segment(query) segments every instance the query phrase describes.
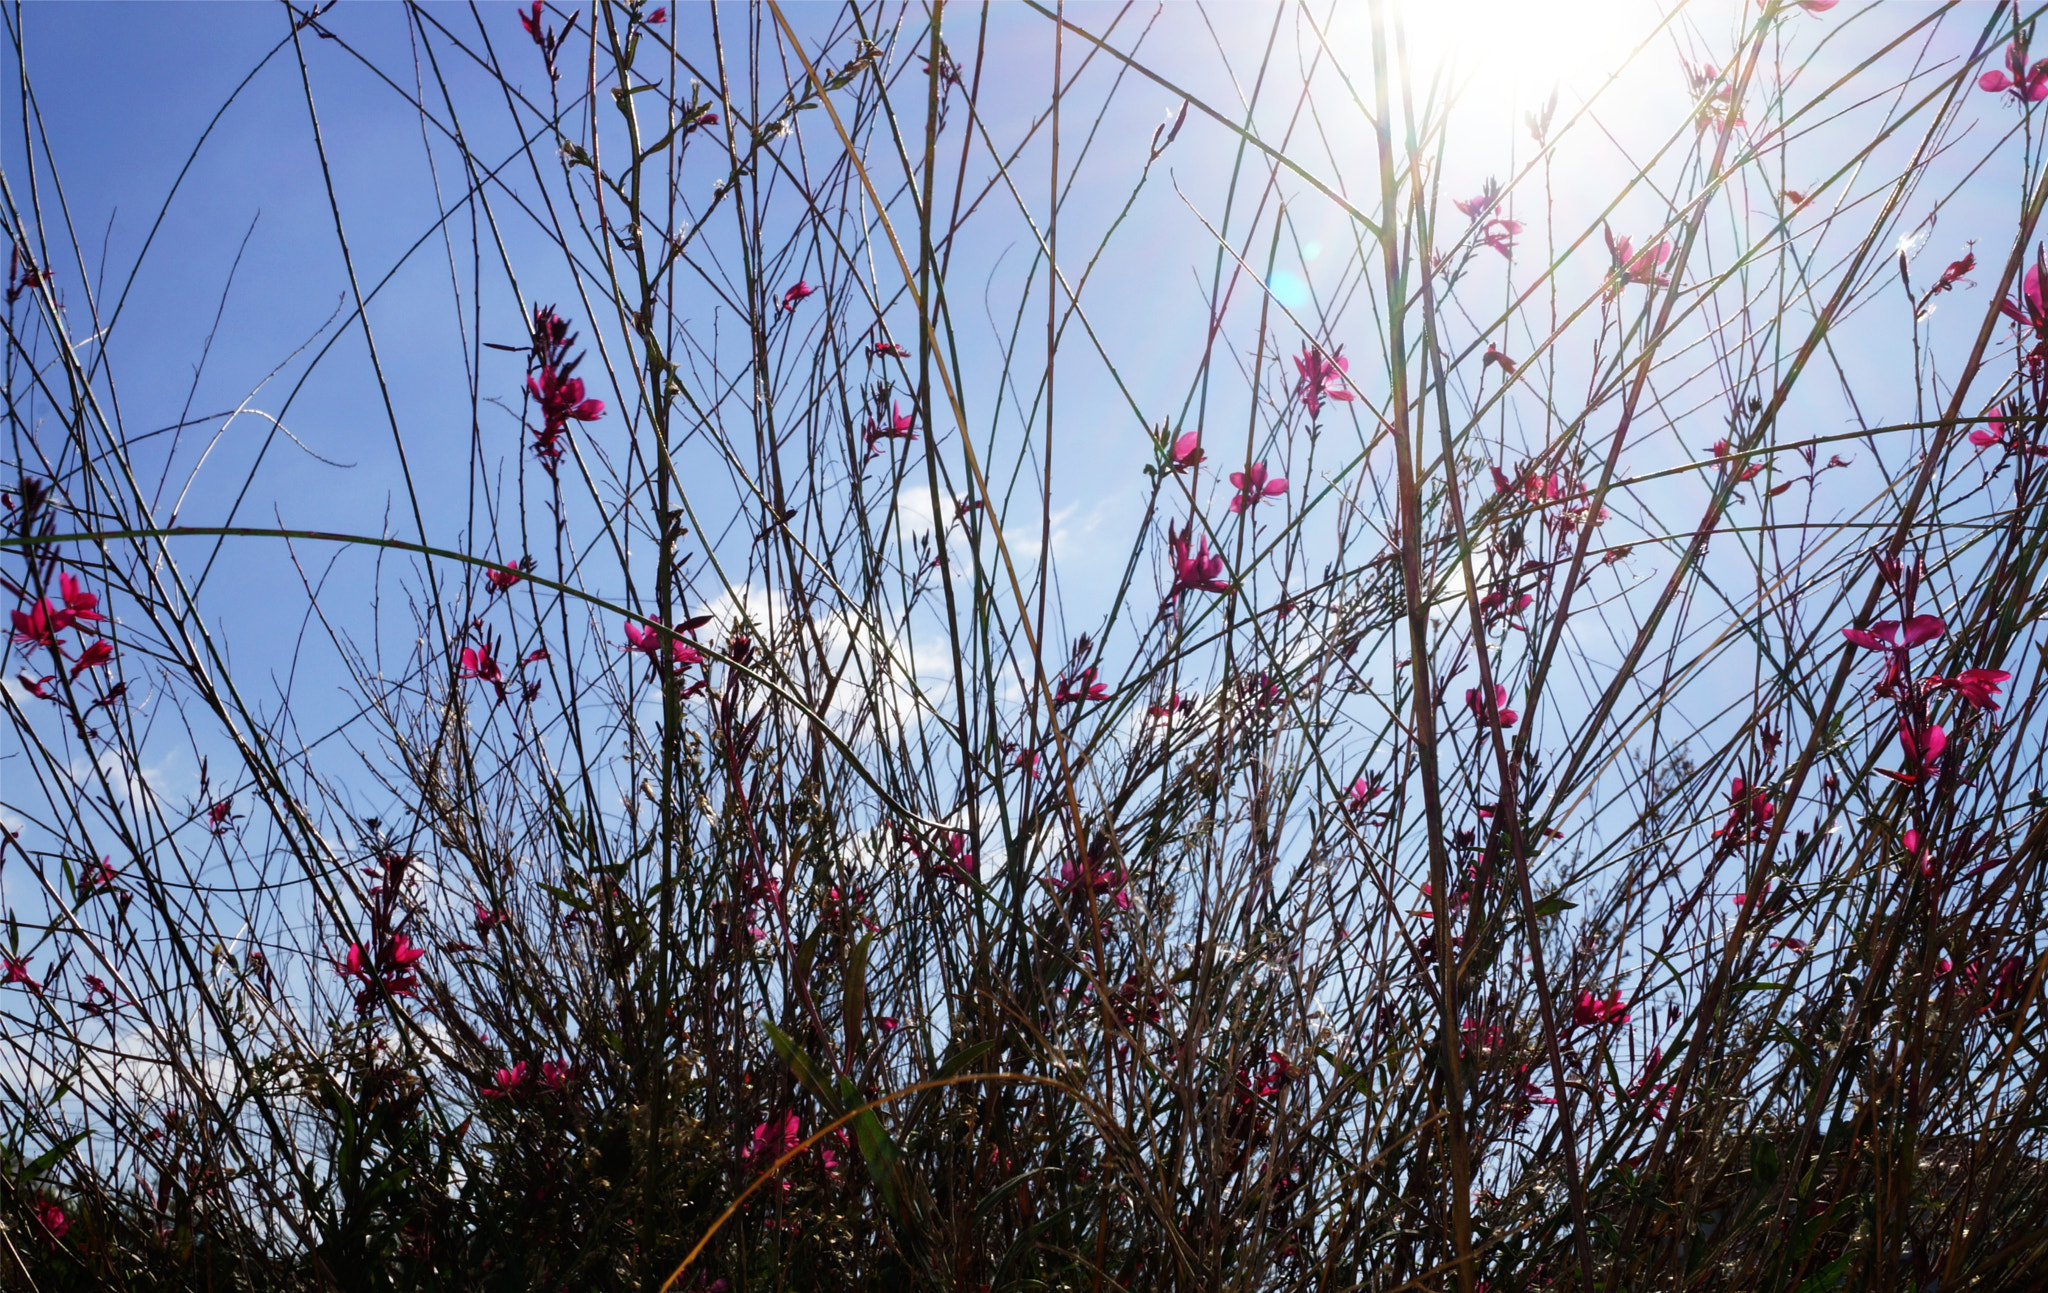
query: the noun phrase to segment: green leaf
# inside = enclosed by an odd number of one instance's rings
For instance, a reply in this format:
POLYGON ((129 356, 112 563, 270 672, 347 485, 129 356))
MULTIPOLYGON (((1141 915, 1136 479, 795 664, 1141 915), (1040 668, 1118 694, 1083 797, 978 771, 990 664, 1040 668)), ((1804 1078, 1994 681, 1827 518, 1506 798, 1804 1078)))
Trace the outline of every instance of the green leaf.
POLYGON ((70 1151, 86 1138, 89 1132, 81 1131, 61 1141, 50 1149, 27 1164, 21 1174, 24 1179, 32 1180, 69 1155, 70 1151))
POLYGON ((1533 909, 1533 913, 1538 919, 1557 915, 1566 910, 1575 909, 1577 905, 1558 894, 1540 900, 1533 909))

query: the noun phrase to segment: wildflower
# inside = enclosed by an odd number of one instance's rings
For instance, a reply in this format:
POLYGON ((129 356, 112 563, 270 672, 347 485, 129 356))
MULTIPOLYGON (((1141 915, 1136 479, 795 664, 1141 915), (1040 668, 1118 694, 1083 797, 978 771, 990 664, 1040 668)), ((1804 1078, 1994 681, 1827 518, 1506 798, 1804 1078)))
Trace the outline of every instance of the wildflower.
POLYGON ((1169 549, 1174 579, 1167 601, 1177 604, 1182 593, 1190 591, 1225 593, 1231 590, 1230 582, 1222 578, 1223 560, 1220 554, 1210 554, 1205 536, 1198 538, 1194 550, 1190 551, 1191 525, 1189 534, 1178 534, 1169 528, 1169 549))
POLYGON ((537 44, 543 44, 545 39, 541 21, 543 9, 542 0, 533 0, 530 12, 522 11, 519 16, 522 27, 537 44))
POLYGON ((488 586, 494 594, 507 592, 518 583, 533 569, 534 563, 531 557, 526 557, 515 563, 509 563, 501 567, 491 567, 486 570, 485 577, 488 586))
POLYGON ((486 643, 475 647, 467 647, 462 650, 457 676, 462 679, 472 679, 487 682, 494 686, 501 700, 506 695, 506 681, 491 645, 486 643))
POLYGON ((1038 767, 1040 752, 1034 749, 1023 749, 1015 752, 1011 758, 1012 765, 1025 771, 1028 779, 1037 780, 1040 775, 1038 767))
POLYGON ((217 835, 225 833, 234 818, 232 798, 212 803, 207 811, 209 831, 217 835))
POLYGON ((2023 40, 2016 39, 2008 45, 2005 54, 2006 70, 1990 70, 1979 77, 1977 84, 1985 92, 2010 92, 2016 101, 2023 105, 2048 98, 2048 59, 2038 60, 2029 67, 2027 63, 2027 46, 2023 40))
POLYGON ((1235 514, 1244 512, 1266 497, 1277 497, 1286 493, 1287 479, 1276 477, 1268 480, 1268 468, 1264 462, 1250 466, 1246 471, 1230 473, 1229 482, 1240 492, 1231 500, 1230 511, 1235 514))
POLYGON ((802 1140, 800 1120, 794 1112, 779 1118, 773 1117, 757 1125, 752 1134, 746 1160, 748 1166, 766 1166, 794 1150, 802 1140))
MULTIPOLYGON (((587 397, 583 380, 569 375, 574 360, 560 366, 546 363, 537 374, 528 378, 528 391, 540 406, 544 425, 535 434, 534 451, 552 477, 564 452, 563 439, 570 421, 592 422, 602 417, 604 409, 603 401, 587 397)), ((550 313, 548 320, 558 322, 550 313)))
POLYGON ((57 675, 47 675, 32 679, 25 673, 17 674, 17 682, 31 695, 38 699, 57 701, 62 699, 48 690, 47 686, 57 680, 57 675))
POLYGON ((667 11, 665 7, 654 9, 644 20, 650 25, 661 25, 667 21, 667 11))
POLYGON ((43 985, 31 977, 27 959, 0 954, 0 985, 23 984, 32 993, 41 994, 43 985))
POLYGON ((2001 403, 1986 411, 1984 427, 1971 431, 1968 436, 1969 442, 1980 450, 2002 442, 2005 432, 2005 424, 2008 413, 2007 406, 2001 403))
POLYGON ((1966 281, 1966 276, 1975 269, 1976 263, 1975 252, 1971 251, 1949 264, 1922 300, 1923 307, 1927 298, 1951 290, 1959 283, 1966 281))
POLYGON ((914 414, 904 414, 896 403, 892 400, 890 422, 886 429, 879 427, 872 417, 867 420, 863 434, 870 458, 880 452, 879 445, 883 439, 900 439, 910 443, 917 438, 913 430, 915 423, 914 414))
POLYGON ((112 659, 115 653, 112 644, 103 639, 94 641, 84 649, 70 670, 69 677, 74 681, 82 674, 90 669, 107 665, 112 659))
POLYGON ((1147 712, 1149 717, 1169 723, 1176 714, 1192 710, 1194 701, 1190 698, 1181 696, 1178 692, 1173 692, 1165 703, 1149 705, 1147 712))
POLYGON ((1199 433, 1190 431, 1183 434, 1174 441, 1169 453, 1169 470, 1175 473, 1197 469, 1205 457, 1199 441, 1199 433))
POLYGON ((379 990, 392 996, 415 996, 419 985, 418 975, 410 968, 425 955, 424 950, 413 945, 404 933, 393 935, 380 954, 374 954, 361 943, 351 943, 337 969, 342 977, 358 981, 357 1006, 359 1014, 366 1014, 376 999, 379 990))
POLYGON ((1923 729, 1915 727, 1910 718, 1901 718, 1899 730, 1899 741, 1905 757, 1905 769, 1903 773, 1886 774, 1908 785, 1924 780, 1932 774, 1934 766, 1946 748, 1947 739, 1944 730, 1938 725, 1930 724, 1923 729))
POLYGON ((1512 377, 1518 372, 1518 364, 1498 349, 1489 341, 1482 359, 1482 367, 1496 364, 1501 367, 1505 376, 1512 377))
POLYGON ((1045 881, 1057 895, 1079 900, 1088 895, 1106 899, 1119 910, 1129 910, 1132 903, 1126 887, 1127 878, 1121 866, 1110 862, 1092 847, 1078 864, 1072 859, 1062 861, 1057 878, 1045 881))
POLYGON ((2032 329, 2037 336, 2037 344, 2027 357, 2030 364, 2038 365, 2048 354, 2048 304, 2044 304, 2040 263, 2029 264, 2022 277, 2020 300, 2005 298, 1999 303, 2000 312, 2015 323, 2032 329))
POLYGON ((815 293, 816 289, 812 287, 805 280, 801 280, 782 295, 780 309, 785 312, 793 312, 797 304, 809 296, 815 293))
MULTIPOLYGON (((702 663, 703 657, 694 645, 679 636, 669 636, 658 617, 648 617, 648 627, 643 628, 630 621, 625 622, 626 651, 644 655, 658 666, 663 654, 663 638, 668 637, 667 653, 671 668, 679 671, 691 665, 702 663)), ((685 621, 678 631, 686 633, 704 620, 685 621)), ((744 652, 734 651, 735 660, 744 660, 744 652)))
POLYGON ((1061 677, 1052 702, 1054 706, 1069 703, 1079 704, 1084 702, 1106 700, 1110 694, 1107 684, 1096 681, 1098 671, 1095 666, 1089 666, 1071 682, 1061 677))
POLYGON ((1902 625, 1896 621, 1880 621, 1872 625, 1870 630, 1844 629, 1841 634, 1850 643, 1869 649, 1902 652, 1913 647, 1938 638, 1945 633, 1945 623, 1938 617, 1930 615, 1913 616, 1903 623, 1904 637, 1895 643, 1902 625))
POLYGON ((559 1092, 565 1089, 575 1076, 574 1067, 562 1062, 549 1060, 542 1063, 540 1074, 540 1085, 549 1090, 559 1092))
POLYGON ((80 879, 80 889, 89 892, 112 888, 117 878, 116 870, 112 867, 110 857, 104 856, 95 864, 87 867, 80 879))
POLYGON ((1731 844, 1745 843, 1767 829, 1775 814, 1776 807, 1765 788, 1746 785, 1742 778, 1735 777, 1729 790, 1730 814, 1723 826, 1712 834, 1714 838, 1727 838, 1731 844))
POLYGON ((1496 684, 1492 689, 1491 700, 1483 697, 1481 688, 1469 688, 1466 693, 1466 703, 1480 728, 1496 727, 1504 729, 1514 726, 1518 718, 1517 712, 1505 708, 1509 694, 1504 686, 1496 684))
POLYGON ((1662 240, 1639 251, 1634 248, 1631 239, 1625 235, 1618 237, 1604 230, 1612 262, 1613 281, 1609 289, 1609 296, 1617 295, 1622 287, 1631 284, 1659 287, 1670 285, 1669 276, 1658 272, 1672 251, 1669 240, 1662 240))
POLYGON ((1597 1025, 1616 1027, 1627 1024, 1629 1015, 1619 990, 1615 988, 1607 999, 1603 1000, 1589 991, 1582 991, 1573 1008, 1573 1022, 1575 1026, 1585 1027, 1597 1025))
POLYGON ((486 1098, 500 1099, 511 1098, 524 1086, 528 1078, 527 1067, 525 1061, 519 1061, 506 1068, 499 1068, 494 1075, 497 1086, 483 1088, 479 1093, 486 1098))
POLYGON ((60 586, 65 609, 76 622, 83 623, 104 621, 105 616, 97 611, 98 595, 85 591, 76 576, 66 573, 60 576, 60 586))
POLYGON ((80 1003, 85 1010, 95 1018, 103 1017, 105 1013, 119 1005, 119 999, 103 980, 95 975, 87 974, 82 977, 87 990, 86 999, 80 1003))
POLYGON ((872 344, 869 349, 869 358, 890 357, 908 359, 912 356, 906 348, 899 344, 884 340, 872 344))
POLYGON ((39 603, 27 612, 17 609, 12 612, 13 639, 16 644, 25 648, 46 647, 61 658, 64 653, 56 635, 73 625, 74 614, 46 601, 39 603))
POLYGON ((510 913, 503 909, 487 908, 483 903, 475 903, 474 908, 474 926, 479 936, 487 936, 492 930, 510 920, 510 913))
POLYGON ((1307 407, 1312 418, 1318 416, 1324 399, 1348 402, 1356 397, 1347 387, 1348 362, 1341 354, 1327 358, 1321 350, 1311 345, 1304 345, 1302 353, 1293 360, 1299 375, 1298 395, 1307 407))
POLYGON ((2005 671, 1981 668, 1970 668, 1950 678, 1936 678, 1929 681, 1930 688, 1954 690, 1967 703, 1980 710, 1994 711, 1999 707, 1997 695, 2003 684, 2011 678, 2011 674, 2005 671))
POLYGON ((1384 792, 1385 788, 1376 778, 1362 776, 1355 780, 1347 793, 1346 807, 1349 812, 1356 813, 1362 811, 1369 802, 1384 792))
POLYGON ((964 833, 956 831, 950 834, 946 843, 946 855, 943 861, 933 863, 927 858, 928 869, 937 876, 965 883, 973 883, 978 875, 977 856, 968 849, 968 838, 964 833))
POLYGON ((35 1210, 37 1219, 53 1239, 63 1239, 70 1227, 70 1222, 63 1209, 53 1202, 44 1200, 38 1202, 35 1210))

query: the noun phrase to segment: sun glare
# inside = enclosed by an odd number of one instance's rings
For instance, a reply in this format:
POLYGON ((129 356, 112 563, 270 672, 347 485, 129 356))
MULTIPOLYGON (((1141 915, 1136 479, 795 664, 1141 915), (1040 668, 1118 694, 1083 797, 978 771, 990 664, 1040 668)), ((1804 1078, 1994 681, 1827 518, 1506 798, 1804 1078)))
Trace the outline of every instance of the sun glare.
POLYGON ((1604 104, 1632 94, 1639 77, 1630 57, 1655 28, 1659 15, 1655 7, 1636 0, 1407 0, 1399 12, 1413 72, 1422 78, 1443 70, 1456 90, 1459 112, 1489 115, 1525 112, 1541 105, 1555 88, 1563 111, 1598 95, 1604 104))

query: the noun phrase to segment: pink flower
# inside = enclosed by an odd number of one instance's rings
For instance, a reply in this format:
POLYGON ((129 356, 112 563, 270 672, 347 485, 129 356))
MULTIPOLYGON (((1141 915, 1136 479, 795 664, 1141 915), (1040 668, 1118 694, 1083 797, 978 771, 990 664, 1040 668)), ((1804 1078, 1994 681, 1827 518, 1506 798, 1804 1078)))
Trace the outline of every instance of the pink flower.
POLYGON ((1348 792, 1346 806, 1347 810, 1355 813, 1363 810, 1367 804, 1385 790, 1376 777, 1370 779, 1362 776, 1356 780, 1348 792))
POLYGON ((1199 432, 1186 432, 1174 441, 1169 454, 1169 469, 1175 473, 1196 469, 1206 456, 1200 446, 1199 432))
POLYGON ((57 675, 47 675, 32 679, 25 673, 17 674, 17 682, 31 695, 39 699, 55 701, 62 699, 47 689, 47 685, 57 680, 57 675))
POLYGON ((573 1067, 562 1062, 550 1060, 542 1062, 539 1083, 548 1090, 559 1092, 565 1089, 575 1076, 575 1071, 573 1067))
POLYGON ((2002 314, 2016 323, 2034 328, 2037 333, 2048 333, 2048 305, 2044 305, 2040 264, 2036 262, 2029 265, 2022 277, 2021 298, 2018 302, 2010 298, 2002 300, 1999 307, 2002 314))
POLYGON ((1611 296, 1628 283, 1657 287, 1668 286, 1671 279, 1658 271, 1672 252, 1669 240, 1662 240, 1639 251, 1634 249, 1631 239, 1625 235, 1617 237, 1607 230, 1606 239, 1612 261, 1612 269, 1615 279, 1609 290, 1611 296))
POLYGON ((1894 638, 1898 636, 1901 625, 1898 621, 1880 621, 1872 625, 1870 630, 1842 629, 1843 637, 1852 644, 1869 649, 1902 652, 1913 647, 1938 638, 1945 633, 1945 623, 1938 617, 1930 615, 1918 615, 1904 621, 1904 637, 1895 643, 1894 638))
MULTIPOLYGON (((654 9, 644 20, 650 25, 661 25, 667 21, 667 12, 665 7, 654 9)), ((1834 0, 1826 0, 1826 3, 1832 4, 1834 0)))
POLYGON ((1925 778, 1945 750, 1947 737, 1939 725, 1930 724, 1923 730, 1916 729, 1908 718, 1901 718, 1899 740, 1905 756, 1906 775, 1900 778, 1909 783, 1925 778))
POLYGON ((74 681, 82 674, 90 669, 105 666, 113 659, 114 651, 112 644, 102 638, 93 642, 84 649, 70 671, 70 679, 74 681))
POLYGON ((1981 710, 1996 710, 1998 706, 1997 696, 2002 684, 2011 679, 2011 674, 2005 671, 1972 667, 1951 678, 1931 680, 1930 687, 1954 689, 1969 705, 1981 710))
POLYGON ((1347 388, 1348 362, 1341 354, 1327 358, 1321 350, 1311 345, 1305 345, 1301 354, 1294 359, 1299 376, 1298 394, 1307 407, 1312 418, 1318 416, 1324 399, 1346 402, 1354 399, 1354 393, 1347 388))
POLYGON ((1119 910, 1129 910, 1132 904, 1126 888, 1126 878, 1121 867, 1089 853, 1078 865, 1071 859, 1063 861, 1057 879, 1045 881, 1057 895, 1079 900, 1089 895, 1106 898, 1119 910))
POLYGON ((494 567, 486 570, 485 577, 487 584, 494 593, 507 592, 520 581, 530 566, 524 566, 520 564, 508 564, 502 567, 494 567))
POLYGON ((209 832, 217 835, 225 833, 229 828, 235 816, 231 798, 213 803, 207 810, 209 832))
POLYGON ((18 983, 25 985, 30 992, 40 994, 43 988, 42 984, 31 977, 27 959, 0 954, 0 985, 8 985, 18 983))
POLYGON ((800 1120, 796 1114, 790 1113, 779 1118, 772 1116, 754 1129, 745 1159, 750 1166, 765 1167, 792 1151, 801 1143, 802 1137, 800 1120))
POLYGON ((915 423, 914 415, 903 413, 897 403, 892 400, 890 424, 886 429, 879 427, 872 417, 867 420, 863 435, 870 456, 878 455, 880 441, 887 439, 900 439, 910 443, 917 438, 913 430, 915 423))
POLYGON ((868 352, 871 358, 886 357, 894 357, 902 359, 907 359, 911 357, 910 353, 906 348, 899 344, 884 340, 871 345, 868 352))
POLYGON ((48 602, 40 602, 27 612, 17 609, 12 612, 13 638, 16 644, 26 648, 42 646, 61 657, 63 653, 57 634, 72 626, 75 616, 68 610, 59 608, 48 602))
POLYGON ((1096 681, 1098 671, 1095 666, 1090 666, 1081 672, 1071 683, 1064 677, 1060 679, 1052 704, 1056 706, 1063 704, 1106 700, 1110 694, 1107 684, 1096 681))
POLYGON ((1248 468, 1245 472, 1234 472, 1229 475, 1230 484, 1239 491, 1230 504, 1230 511, 1235 514, 1244 512, 1264 498, 1284 495, 1288 481, 1278 477, 1268 480, 1268 467, 1262 462, 1248 468))
POLYGON ((1176 604, 1183 593, 1190 591, 1225 593, 1231 590, 1230 582, 1222 578, 1224 564, 1221 555, 1209 553, 1206 535, 1200 538, 1191 552, 1189 547, 1191 534, 1177 534, 1169 528, 1169 552, 1175 580, 1166 600, 1176 604))
POLYGON ((1629 1015, 1619 990, 1615 989, 1605 1001, 1589 991, 1583 991, 1574 1006, 1573 1015, 1573 1024, 1582 1027, 1597 1025, 1615 1027, 1628 1023, 1629 1015))
POLYGON ((797 304, 814 293, 816 289, 812 287, 805 280, 801 280, 782 295, 780 308, 785 312, 793 312, 797 304))
POLYGON ((530 13, 522 11, 519 16, 522 27, 537 44, 543 43, 544 38, 541 20, 543 9, 542 0, 533 0, 530 13))
POLYGON ((1504 686, 1496 684, 1492 689, 1493 694, 1490 701, 1482 697, 1482 690, 1476 687, 1466 690, 1466 703, 1481 729, 1495 727, 1506 729, 1514 726, 1518 718, 1517 712, 1505 708, 1509 694, 1504 686))
POLYGON ((97 611, 98 595, 85 591, 75 576, 65 573, 60 576, 60 585, 65 608, 74 620, 80 623, 103 621, 106 617, 97 611))
POLYGON ((1765 788, 1748 786, 1741 777, 1733 778, 1729 792, 1730 814, 1724 825, 1713 833, 1714 838, 1726 837, 1732 845, 1745 843, 1767 830, 1777 808, 1765 788))
POLYGON ((1970 443, 1980 449, 1987 448, 2002 441, 2005 433, 2005 421, 2008 415, 2005 404, 1999 404, 1986 411, 1985 418, 1986 426, 1969 432, 1968 439, 1970 443))
POLYGON ((495 1073, 496 1087, 484 1087, 480 1092, 483 1097, 498 1099, 511 1098, 524 1086, 528 1079, 527 1064, 523 1061, 518 1061, 509 1067, 497 1069, 495 1073))
POLYGON ((1482 369, 1487 365, 1496 364, 1502 368, 1505 375, 1511 377, 1518 371, 1518 364, 1498 349, 1489 341, 1482 360, 1482 369))
POLYGON ((1482 244, 1493 249, 1505 258, 1512 259, 1513 239, 1524 229, 1521 222, 1509 219, 1497 219, 1488 222, 1481 238, 1482 244))
MULTIPOLYGON (((649 617, 649 627, 643 628, 630 621, 625 622, 626 651, 643 655, 658 666, 663 654, 662 643, 667 634, 658 617, 649 617)), ((693 644, 678 636, 669 637, 667 651, 670 667, 678 671, 703 661, 703 657, 693 644)), ((703 620, 685 621, 678 632, 687 632, 703 620)))
POLYGON ((1994 70, 1984 73, 1978 80, 1979 89, 1988 92, 2010 92, 2021 105, 2048 98, 2048 59, 2036 61, 2030 69, 2027 64, 2027 47, 2022 41, 2016 40, 2007 46, 2005 57, 2006 70, 1994 70))
POLYGON ((510 913, 502 909, 491 909, 480 903, 475 903, 474 927, 480 936, 488 935, 490 931, 510 920, 510 913))
POLYGON ((1149 717, 1168 723, 1176 714, 1193 709, 1193 700, 1174 691, 1165 703, 1149 705, 1147 711, 1149 717))
POLYGON ((1028 778, 1034 780, 1039 778, 1040 774, 1038 767, 1040 752, 1034 749, 1023 749, 1015 752, 1011 760, 1013 765, 1025 771, 1028 778))
POLYGON ((507 681, 495 656, 493 646, 487 642, 475 647, 465 647, 461 653, 457 677, 461 679, 472 679, 486 682, 494 687, 500 700, 506 699, 507 691, 507 681))
POLYGON ((552 477, 565 451, 563 441, 570 420, 589 422, 600 419, 604 410, 603 401, 587 397, 583 380, 569 375, 575 361, 571 361, 560 369, 552 364, 544 365, 538 374, 528 378, 528 391, 540 406, 544 426, 535 432, 534 451, 552 477))
POLYGON ((932 873, 941 877, 971 884, 978 876, 977 856, 968 850, 968 838, 963 832, 950 832, 946 845, 946 857, 942 862, 933 863, 927 858, 927 864, 932 873))
POLYGON ((61 1207, 50 1201, 44 1200, 38 1202, 35 1210, 38 1221, 53 1239, 62 1239, 67 1233, 70 1227, 70 1221, 61 1207))

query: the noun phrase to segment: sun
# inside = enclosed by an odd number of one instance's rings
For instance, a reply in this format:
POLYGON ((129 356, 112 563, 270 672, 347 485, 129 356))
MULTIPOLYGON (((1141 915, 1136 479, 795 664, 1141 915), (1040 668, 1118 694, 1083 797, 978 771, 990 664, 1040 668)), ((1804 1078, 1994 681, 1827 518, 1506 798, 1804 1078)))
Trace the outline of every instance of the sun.
MULTIPOLYGON (((1521 114, 1539 109, 1556 91, 1562 113, 1593 99, 1608 108, 1638 94, 1660 60, 1639 55, 1655 51, 1661 40, 1659 7, 1640 0, 1405 0, 1389 8, 1405 42, 1412 85, 1425 86, 1440 75, 1439 92, 1455 93, 1455 113, 1462 118, 1504 116, 1519 123, 1521 114)), ((1355 8, 1353 17, 1364 20, 1366 5, 1355 8)))

